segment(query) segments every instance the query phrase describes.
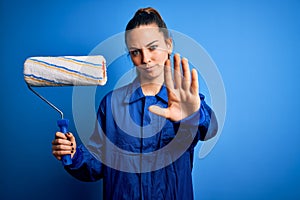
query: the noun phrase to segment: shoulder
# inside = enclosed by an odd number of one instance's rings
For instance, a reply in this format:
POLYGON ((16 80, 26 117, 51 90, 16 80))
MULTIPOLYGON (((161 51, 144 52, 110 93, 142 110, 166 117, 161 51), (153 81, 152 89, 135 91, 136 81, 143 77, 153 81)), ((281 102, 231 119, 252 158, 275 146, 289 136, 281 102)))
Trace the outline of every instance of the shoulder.
POLYGON ((127 97, 129 93, 130 95, 133 88, 133 83, 131 83, 126 85, 118 88, 116 88, 107 93, 102 99, 100 103, 100 106, 104 106, 111 103, 112 99, 115 101, 124 101, 127 97))
POLYGON ((114 96, 122 97, 126 96, 129 92, 130 91, 132 90, 132 83, 129 84, 118 88, 116 88, 106 94, 103 98, 103 100, 105 99, 109 99, 113 97, 114 96))

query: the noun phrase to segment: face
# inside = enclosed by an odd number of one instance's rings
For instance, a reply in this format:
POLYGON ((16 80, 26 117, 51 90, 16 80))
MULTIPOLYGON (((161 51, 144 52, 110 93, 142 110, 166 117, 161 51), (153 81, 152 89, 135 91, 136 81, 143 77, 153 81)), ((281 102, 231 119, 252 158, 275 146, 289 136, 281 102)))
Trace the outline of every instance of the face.
POLYGON ((159 31, 159 29, 155 23, 150 25, 144 25, 134 29, 128 32, 126 40, 127 42, 127 47, 130 53, 131 58, 139 73, 140 81, 146 80, 151 81, 159 80, 157 81, 163 80, 164 64, 167 59, 168 59, 168 55, 171 51, 172 46, 171 39, 165 39, 163 32, 159 31))

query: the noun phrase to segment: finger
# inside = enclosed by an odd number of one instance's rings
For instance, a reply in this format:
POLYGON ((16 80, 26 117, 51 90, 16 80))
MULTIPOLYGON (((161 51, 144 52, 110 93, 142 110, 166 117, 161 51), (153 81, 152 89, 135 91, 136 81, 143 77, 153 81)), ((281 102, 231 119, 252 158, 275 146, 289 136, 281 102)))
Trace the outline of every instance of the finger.
POLYGON ((52 154, 56 159, 61 160, 62 157, 57 155, 56 156, 54 152, 52 152, 52 154))
POLYGON ((71 150, 69 151, 74 150, 74 147, 72 145, 60 144, 54 144, 56 145, 52 145, 52 150, 71 150))
POLYGON ((189 89, 190 87, 191 81, 190 83, 191 79, 190 77, 191 75, 189 67, 188 60, 186 58, 182 58, 181 62, 182 64, 183 75, 182 88, 185 89, 189 89))
POLYGON ((66 135, 66 137, 67 137, 69 141, 74 142, 75 142, 75 138, 74 135, 70 132, 69 131, 66 135))
POLYGON ((169 118, 169 110, 166 108, 162 108, 158 106, 152 105, 154 106, 150 106, 149 108, 149 111, 157 115, 165 118, 169 118))
POLYGON ((52 142, 53 145, 65 145, 72 146, 72 142, 67 139, 54 139, 52 142))
POLYGON ((67 155, 70 155, 71 153, 71 151, 64 151, 58 150, 60 151, 53 150, 52 153, 55 157, 67 155))
POLYGON ((72 159, 76 151, 76 142, 75 138, 71 132, 69 132, 65 135, 69 138, 68 139, 71 143, 72 148, 71 153, 71 157, 72 159))
POLYGON ((67 136, 69 141, 71 142, 71 146, 75 148, 76 148, 76 140, 73 134, 69 132, 69 133, 66 134, 66 136, 67 136))
POLYGON ((165 62, 164 73, 165 83, 167 88, 171 90, 175 89, 174 88, 174 85, 172 77, 172 73, 170 65, 170 61, 169 59, 165 62))
POLYGON ((60 132, 56 132, 55 137, 57 139, 59 138, 63 139, 67 139, 66 135, 64 133, 60 132))
POLYGON ((197 94, 198 96, 199 90, 198 74, 197 71, 194 69, 192 69, 192 73, 191 77, 192 75, 191 86, 191 93, 193 94, 197 94))
POLYGON ((175 88, 180 88, 181 86, 181 82, 182 76, 180 68, 180 56, 177 52, 174 56, 174 79, 175 85, 174 83, 175 87, 174 85, 175 88))

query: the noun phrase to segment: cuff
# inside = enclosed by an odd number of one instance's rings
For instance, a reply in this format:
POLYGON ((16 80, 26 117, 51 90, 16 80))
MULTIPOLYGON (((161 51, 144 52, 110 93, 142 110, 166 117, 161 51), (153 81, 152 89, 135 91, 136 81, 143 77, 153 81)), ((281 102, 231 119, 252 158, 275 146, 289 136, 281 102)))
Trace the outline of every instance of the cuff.
POLYGON ((189 116, 185 118, 180 121, 179 122, 179 123, 189 126, 199 126, 205 122, 205 114, 201 106, 200 109, 189 116))
POLYGON ((72 159, 72 164, 64 167, 66 167, 67 168, 72 169, 76 169, 80 166, 79 165, 81 162, 83 156, 82 155, 82 150, 78 147, 77 146, 76 151, 72 159))

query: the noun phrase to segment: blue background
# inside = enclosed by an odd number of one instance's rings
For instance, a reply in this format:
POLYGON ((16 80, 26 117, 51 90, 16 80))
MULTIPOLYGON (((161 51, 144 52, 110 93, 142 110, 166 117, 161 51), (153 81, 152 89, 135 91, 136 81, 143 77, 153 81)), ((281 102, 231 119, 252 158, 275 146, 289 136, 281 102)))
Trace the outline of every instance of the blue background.
MULTIPOLYGON (((0 62, 1 78, 1 96, 0 100, 1 118, 1 174, 0 199, 101 199, 101 182, 91 183, 79 182, 66 173, 60 163, 51 155, 51 143, 56 127, 57 114, 28 90, 23 80, 23 64, 26 58, 31 56, 86 55, 99 43, 111 36, 124 30, 127 22, 138 8, 150 5, 158 9, 164 18, 169 28, 179 31, 193 38, 206 49, 217 65, 223 78, 227 96, 227 115, 223 131, 217 144, 211 153, 203 159, 196 158, 193 174, 196 199, 300 199, 300 165, 299 96, 300 86, 299 82, 300 70, 299 54, 300 44, 300 2, 291 0, 287 1, 190 1, 153 1, 140 0, 122 1, 97 1, 93 0, 77 1, 30 1, 2 0, 0 4, 1 42, 0 62)), ((43 94, 62 108, 67 116, 72 119, 72 89, 68 88, 40 90, 43 94)), ((73 124, 69 128, 74 131, 73 124)))

